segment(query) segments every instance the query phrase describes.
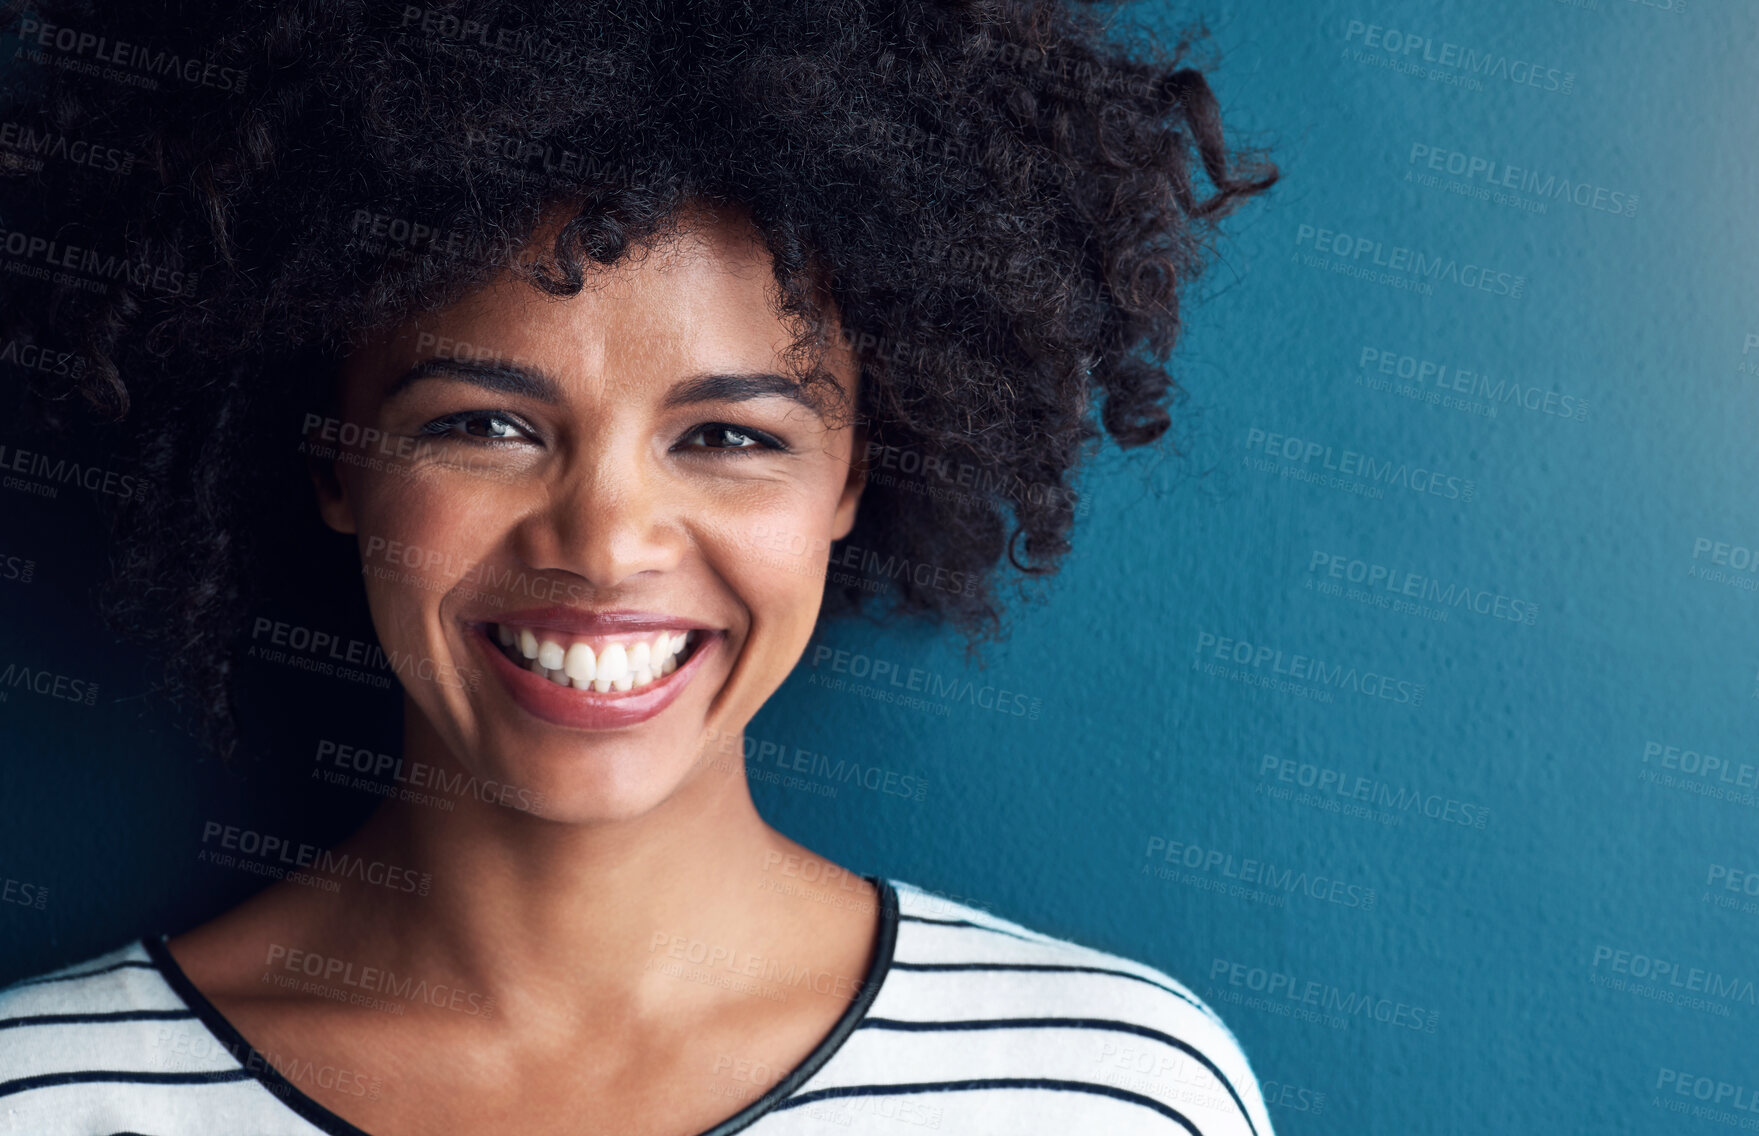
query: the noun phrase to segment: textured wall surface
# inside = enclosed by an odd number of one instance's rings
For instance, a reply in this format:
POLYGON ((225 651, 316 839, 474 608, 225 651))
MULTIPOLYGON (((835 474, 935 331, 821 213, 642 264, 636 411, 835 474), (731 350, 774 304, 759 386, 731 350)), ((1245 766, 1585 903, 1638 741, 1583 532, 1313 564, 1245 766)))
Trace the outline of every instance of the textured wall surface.
MULTIPOLYGON (((1014 606, 1011 638, 979 669, 932 631, 852 623, 833 630, 753 724, 749 766, 762 810, 789 834, 854 868, 887 874, 1166 969, 1206 996, 1242 1039, 1283 1132, 1714 1132, 1755 1120, 1759 1026, 1759 529, 1751 491, 1759 375, 1759 225, 1751 206, 1759 174, 1759 8, 1734 0, 1453 3, 1217 1, 1207 5, 1218 91, 1242 139, 1268 147, 1285 181, 1234 221, 1214 267, 1192 293, 1175 372, 1189 392, 1177 432, 1184 453, 1104 451, 1084 476, 1074 555, 1040 598, 1014 606)), ((303 794, 299 755, 240 777, 194 763, 151 700, 133 654, 105 658, 90 602, 100 548, 71 504, 4 491, 0 554, 34 562, 30 580, 0 579, 6 656, 99 683, 93 705, 4 690, 5 829, 0 832, 0 982, 204 917, 261 885, 196 864, 197 832, 211 817, 340 833, 372 802, 303 794)), ((287 676, 297 697, 357 697, 287 676)))

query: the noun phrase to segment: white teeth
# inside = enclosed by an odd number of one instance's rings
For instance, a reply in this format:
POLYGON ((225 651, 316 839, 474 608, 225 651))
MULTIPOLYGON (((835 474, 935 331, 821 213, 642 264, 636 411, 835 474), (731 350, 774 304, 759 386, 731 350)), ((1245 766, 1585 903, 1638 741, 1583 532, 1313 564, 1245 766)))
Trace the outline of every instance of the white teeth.
POLYGON ((512 658, 534 673, 559 685, 604 692, 636 690, 674 672, 694 632, 657 632, 651 639, 609 643, 596 654, 589 643, 576 641, 565 646, 558 638, 540 639, 532 629, 496 624, 495 636, 512 658))
POLYGON ((569 647, 566 653, 563 666, 568 677, 577 686, 584 688, 586 684, 596 677, 596 658, 589 645, 578 642, 569 647))

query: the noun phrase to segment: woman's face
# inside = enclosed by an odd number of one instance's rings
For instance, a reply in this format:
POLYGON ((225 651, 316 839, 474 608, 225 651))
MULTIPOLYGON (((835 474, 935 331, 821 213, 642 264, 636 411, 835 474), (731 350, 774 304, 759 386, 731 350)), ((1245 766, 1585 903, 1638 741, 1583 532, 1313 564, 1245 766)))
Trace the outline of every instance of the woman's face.
POLYGON ((365 585, 380 641, 430 730, 470 775, 539 794, 543 815, 573 822, 638 816, 711 767, 694 765, 705 738, 736 734, 785 678, 803 651, 819 610, 829 544, 851 530, 861 486, 853 414, 856 366, 846 350, 832 347, 824 360, 847 402, 802 393, 783 356, 794 338, 774 308, 769 255, 739 222, 697 216, 680 237, 590 276, 582 294, 560 300, 508 279, 353 353, 341 369, 340 420, 373 440, 317 479, 326 523, 358 536, 365 585))

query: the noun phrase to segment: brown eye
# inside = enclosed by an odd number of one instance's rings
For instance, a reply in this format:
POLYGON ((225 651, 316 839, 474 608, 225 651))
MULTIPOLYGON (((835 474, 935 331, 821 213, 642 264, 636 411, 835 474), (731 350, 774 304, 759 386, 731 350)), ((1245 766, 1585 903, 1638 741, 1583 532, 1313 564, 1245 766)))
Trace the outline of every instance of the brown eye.
POLYGON ((786 450, 785 446, 777 440, 757 431, 724 423, 705 423, 695 428, 681 440, 681 448, 729 452, 772 450, 786 450))
POLYGON ((515 428, 506 419, 492 415, 478 415, 465 420, 463 424, 466 432, 475 436, 490 438, 499 438, 512 436, 515 428))
POLYGON ((422 428, 423 434, 441 438, 464 436, 485 441, 506 440, 530 436, 528 431, 512 417, 496 412, 470 411, 448 415, 425 424, 422 428))

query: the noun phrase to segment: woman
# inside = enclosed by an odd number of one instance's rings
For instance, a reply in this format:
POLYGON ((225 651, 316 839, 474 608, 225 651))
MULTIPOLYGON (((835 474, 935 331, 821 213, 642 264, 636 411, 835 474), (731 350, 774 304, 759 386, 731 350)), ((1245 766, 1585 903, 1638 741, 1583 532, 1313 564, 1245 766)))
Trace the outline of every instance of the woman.
MULTIPOLYGON (((994 625, 999 561, 1042 574, 1064 552, 1074 504, 1065 484, 1098 418, 1121 444, 1147 443, 1166 429, 1177 289, 1196 269, 1206 222, 1272 178, 1231 164, 1203 78, 1111 45, 1093 19, 1055 4, 524 4, 445 6, 263 3, 93 14, 82 5, 41 5, 14 23, 36 73, 13 99, 46 130, 138 155, 138 167, 104 174, 47 161, 12 193, 19 229, 127 252, 103 286, 7 278, 4 310, 36 341, 72 340, 85 364, 67 386, 34 392, 46 419, 72 390, 127 426, 149 485, 117 518, 125 558, 118 621, 167 644, 171 684, 221 754, 250 746, 232 682, 262 644, 248 617, 275 596, 318 596, 337 620, 363 594, 380 653, 403 688, 403 760, 438 785, 500 788, 389 801, 337 849, 276 849, 297 870, 215 921, 21 983, 0 994, 0 1093, 19 1132, 437 1133, 949 1131, 1270 1133, 1249 1065, 1225 1025, 1167 975, 821 859, 761 821, 739 761, 745 724, 794 668, 824 611, 860 608, 862 581, 826 589, 830 553, 857 543, 956 571, 971 587, 896 580, 889 613, 940 618, 976 637, 994 625), (933 472, 976 468, 989 498, 867 484, 873 455, 899 451, 933 472), (347 541, 361 582, 326 576, 310 512, 347 541), (1200 200, 1187 168, 1194 149, 1215 189, 1200 200)), ((213 825, 213 853, 266 853, 274 839, 213 825)))

